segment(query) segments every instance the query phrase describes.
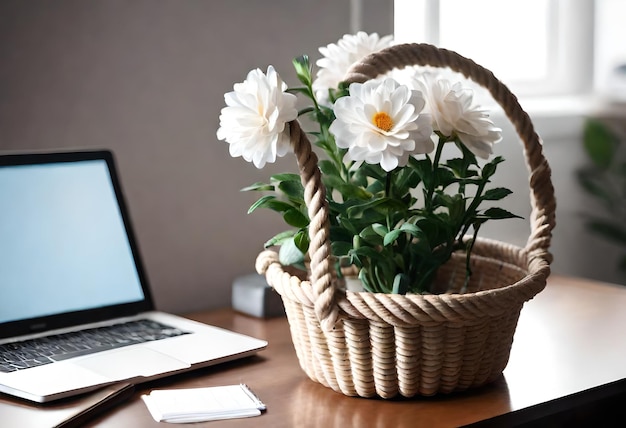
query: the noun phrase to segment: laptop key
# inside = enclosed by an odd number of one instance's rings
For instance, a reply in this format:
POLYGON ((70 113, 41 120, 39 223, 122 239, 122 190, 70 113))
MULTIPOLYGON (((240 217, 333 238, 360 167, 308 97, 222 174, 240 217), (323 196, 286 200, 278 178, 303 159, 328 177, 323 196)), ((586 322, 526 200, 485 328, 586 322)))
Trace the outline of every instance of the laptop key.
POLYGON ((31 360, 22 360, 14 362, 9 363, 5 362, 0 363, 0 372, 4 372, 6 373, 24 369, 43 365, 48 364, 54 362, 49 359, 33 359, 31 360))
POLYGON ((0 372, 8 373, 11 372, 16 371, 19 369, 13 366, 14 365, 4 363, 0 363, 0 372))
POLYGON ((152 341, 187 334, 187 332, 149 320, 139 320, 105 327, 95 328, 77 332, 60 334, 51 336, 0 345, 0 372, 9 372, 65 360, 76 357, 144 342, 152 341))
POLYGON ((103 346, 99 347, 92 347, 88 349, 76 350, 53 355, 50 358, 54 361, 60 361, 82 356, 113 349, 121 347, 119 346, 103 346))

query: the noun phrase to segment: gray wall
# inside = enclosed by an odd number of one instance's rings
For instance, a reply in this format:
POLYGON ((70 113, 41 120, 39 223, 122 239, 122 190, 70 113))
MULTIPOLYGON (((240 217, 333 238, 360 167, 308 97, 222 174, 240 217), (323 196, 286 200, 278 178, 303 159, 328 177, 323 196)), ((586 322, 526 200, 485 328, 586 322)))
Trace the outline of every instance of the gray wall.
MULTIPOLYGON (((231 283, 235 277, 252 272, 256 256, 266 239, 285 228, 278 217, 269 212, 245 213, 255 195, 238 192, 243 186, 267 178, 270 173, 294 170, 295 162, 291 155, 260 172, 242 160, 229 158, 227 145, 215 138, 223 96, 253 68, 273 64, 291 86, 297 84, 291 65, 292 57, 305 53, 318 59, 317 49, 358 28, 387 35, 392 31, 391 0, 260 0, 1 0, 0 5, 0 151, 108 147, 115 152, 146 268, 159 308, 177 313, 229 305, 231 283)), ((536 126, 546 142, 546 153, 552 165, 559 209, 553 249, 555 254, 554 272, 620 281, 613 268, 618 249, 584 233, 579 211, 592 208, 573 181, 572 170, 585 161, 580 149, 580 118, 536 118, 536 126)), ((519 148, 509 129, 497 149, 508 161, 499 174, 498 183, 515 191, 508 208, 526 217, 529 210, 527 177, 519 148)), ((484 231, 488 237, 522 245, 528 235, 528 222, 520 220, 491 226, 484 231)))
MULTIPOLYGON (((318 59, 317 48, 334 41, 351 31, 351 0, 265 0, 73 0, 40 1, 2 0, 0 4, 0 150, 33 150, 83 147, 112 149, 116 155, 128 203, 149 278, 159 308, 179 312, 229 305, 231 283, 236 276, 253 272, 255 258, 266 239, 284 228, 278 218, 268 213, 245 214, 255 195, 238 192, 245 185, 267 178, 268 173, 293 170, 294 158, 289 156, 268 170, 258 171, 249 163, 229 157, 227 145, 215 138, 223 96, 253 68, 274 65, 292 87, 297 84, 290 60, 303 52, 318 59)), ((365 1, 369 16, 377 16, 376 7, 383 11, 379 19, 362 19, 366 31, 391 32, 390 0, 383 2, 365 1)))

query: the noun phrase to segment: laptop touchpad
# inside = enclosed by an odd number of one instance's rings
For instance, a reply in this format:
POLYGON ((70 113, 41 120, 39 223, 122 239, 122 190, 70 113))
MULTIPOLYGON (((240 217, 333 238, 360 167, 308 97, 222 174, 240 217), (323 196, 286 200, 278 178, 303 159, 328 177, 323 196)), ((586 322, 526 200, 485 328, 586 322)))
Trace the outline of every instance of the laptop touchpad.
POLYGON ((116 350, 78 360, 72 364, 81 366, 106 377, 113 380, 122 380, 131 379, 140 376, 148 377, 158 374, 189 368, 189 364, 159 352, 143 347, 135 347, 116 350))

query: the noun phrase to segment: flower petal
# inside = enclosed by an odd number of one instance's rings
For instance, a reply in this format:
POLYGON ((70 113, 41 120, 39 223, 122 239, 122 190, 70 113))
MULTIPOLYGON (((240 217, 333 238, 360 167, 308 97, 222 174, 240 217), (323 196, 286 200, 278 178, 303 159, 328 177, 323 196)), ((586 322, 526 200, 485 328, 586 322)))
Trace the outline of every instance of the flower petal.
POLYGON ((224 95, 226 106, 221 110, 220 119, 220 126, 216 133, 218 140, 224 140, 230 145, 229 152, 233 157, 242 157, 249 162, 253 162, 257 168, 261 168, 268 162, 275 162, 277 156, 283 156, 289 151, 289 139, 287 122, 297 119, 296 96, 285 91, 287 87, 273 67, 269 66, 265 75, 260 69, 251 70, 244 81, 233 86, 233 91, 224 95))
POLYGON ((329 105, 328 92, 329 89, 336 89, 352 65, 359 60, 368 55, 390 46, 392 42, 392 36, 379 37, 377 33, 368 34, 362 31, 353 35, 349 34, 344 35, 337 43, 332 43, 324 47, 319 48, 319 52, 324 56, 315 63, 319 68, 313 83, 313 88, 319 103, 325 105, 329 105))
POLYGON ((465 146, 477 156, 487 159, 493 153, 493 145, 501 140, 501 131, 489 118, 488 112, 473 104, 473 90, 465 87, 459 81, 453 84, 448 80, 436 75, 432 75, 428 73, 423 73, 418 76, 414 75, 410 85, 421 88, 426 93, 427 105, 426 109, 432 116, 432 127, 444 135, 450 137, 456 135, 465 146))
POLYGON ((423 96, 418 93, 414 94, 408 87, 399 84, 390 78, 380 80, 371 80, 362 84, 354 83, 349 87, 350 95, 337 100, 334 107, 336 119, 330 126, 330 131, 334 136, 338 147, 348 149, 347 158, 356 161, 364 161, 371 164, 379 164, 387 171, 406 164, 410 155, 430 152, 434 147, 431 136, 430 116, 420 114, 425 104, 423 96), (413 100, 417 105, 411 103, 413 100))

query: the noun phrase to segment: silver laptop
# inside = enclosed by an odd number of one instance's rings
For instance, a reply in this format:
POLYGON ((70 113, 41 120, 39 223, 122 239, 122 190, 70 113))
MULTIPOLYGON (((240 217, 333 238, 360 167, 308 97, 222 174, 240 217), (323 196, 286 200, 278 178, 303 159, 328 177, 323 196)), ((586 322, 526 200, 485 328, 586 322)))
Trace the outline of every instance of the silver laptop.
POLYGON ((267 347, 267 342, 155 310, 115 168, 114 158, 108 150, 64 153, 4 154, 0 159, 0 392, 38 402, 45 402, 78 394, 120 381, 139 383, 189 370, 251 355, 267 347))

